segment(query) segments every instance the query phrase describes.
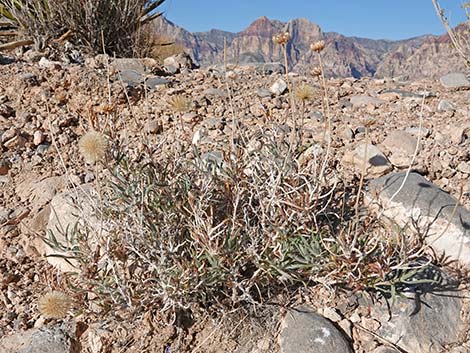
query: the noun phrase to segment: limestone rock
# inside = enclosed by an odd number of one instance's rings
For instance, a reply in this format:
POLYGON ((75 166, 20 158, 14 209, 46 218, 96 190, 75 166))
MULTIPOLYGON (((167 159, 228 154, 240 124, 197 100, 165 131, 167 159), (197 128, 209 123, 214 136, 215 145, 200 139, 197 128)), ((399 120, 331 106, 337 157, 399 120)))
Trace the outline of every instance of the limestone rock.
POLYGON ((355 95, 350 98, 350 100, 351 104, 355 107, 365 106, 371 104, 369 105, 377 106, 385 103, 385 101, 384 100, 369 96, 365 95, 355 95))
POLYGON ((213 96, 222 97, 226 97, 226 95, 227 95, 225 91, 220 89, 211 87, 212 88, 208 88, 202 93, 206 96, 213 96))
POLYGON ((458 166, 457 165, 457 170, 458 170, 465 174, 470 174, 470 162, 460 162, 458 166))
POLYGON ((36 130, 33 135, 33 144, 36 146, 40 145, 43 141, 44 141, 45 137, 42 131, 40 130, 36 130))
POLYGON ((400 151, 405 153, 410 156, 414 154, 417 144, 417 139, 408 133, 404 131, 393 131, 388 135, 382 144, 384 146, 391 152, 400 151))
POLYGON ((443 252, 455 260, 459 260, 466 264, 470 264, 470 212, 462 206, 457 204, 457 200, 447 193, 418 174, 413 172, 409 174, 404 183, 406 172, 388 174, 369 183, 370 190, 369 199, 378 201, 384 209, 384 215, 394 220, 400 225, 404 225, 412 221, 417 222, 421 229, 429 228, 427 242, 439 253, 443 252), (391 197, 399 190, 394 199, 390 202, 391 197))
POLYGON ((398 167, 408 167, 412 161, 412 158, 416 149, 418 142, 417 138, 411 135, 405 131, 401 131, 397 130, 390 133, 385 139, 382 144, 391 154, 389 158, 392 164, 398 167))
POLYGON ((426 138, 430 136, 431 135, 431 131, 428 129, 424 127, 409 127, 405 129, 405 133, 406 132, 416 137, 421 136, 421 138, 426 138))
POLYGON ((144 131, 148 133, 155 134, 161 133, 163 131, 163 127, 160 121, 156 119, 146 121, 144 127, 144 131))
POLYGON ((364 170, 367 176, 375 176, 382 175, 386 173, 391 170, 391 166, 389 162, 385 156, 379 148, 375 145, 362 143, 356 147, 353 151, 345 153, 342 160, 343 164, 348 165, 352 165, 354 169, 357 173, 362 173, 364 170))
POLYGON ((451 126, 449 132, 448 130, 448 135, 449 135, 452 142, 452 143, 456 144, 460 144, 465 142, 466 140, 470 139, 470 123, 465 123, 463 124, 451 126))
POLYGON ((118 58, 113 60, 111 64, 112 67, 119 71, 133 71, 142 74, 146 72, 146 67, 143 60, 142 59, 134 58, 118 58))
MULTIPOLYGON (((420 353, 439 353, 443 351, 444 345, 454 343, 458 340, 459 333, 465 328, 459 314, 462 308, 462 300, 458 296, 458 292, 450 287, 446 290, 447 284, 430 286, 429 283, 422 286, 428 286, 428 290, 422 288, 416 300, 414 292, 406 293, 404 297, 396 296, 394 300, 388 298, 388 303, 383 299, 368 306, 371 310, 369 320, 373 320, 379 323, 378 327, 374 331, 379 335, 407 352, 420 353)), ((431 272, 437 271, 437 276, 442 276, 437 268, 430 267, 431 272)), ((428 278, 424 274, 423 279, 428 278)))
POLYGON ((85 229, 92 229, 91 236, 87 241, 91 249, 94 245, 95 236, 103 231, 101 226, 95 215, 96 203, 98 199, 96 193, 91 185, 80 185, 74 190, 58 194, 54 197, 50 203, 51 210, 47 226, 46 243, 44 253, 49 263, 64 272, 75 272, 80 271, 77 261, 71 258, 72 256, 70 249, 77 245, 77 231, 82 231, 85 229), (52 245, 56 242, 60 247, 52 245))
POLYGON ((0 353, 77 353, 81 352, 81 347, 78 339, 81 331, 66 324, 59 324, 54 326, 30 329, 24 332, 19 332, 13 335, 4 337, 0 339, 0 353))
POLYGON ((264 98, 271 97, 272 95, 271 91, 265 88, 259 88, 256 93, 260 98, 264 98))
POLYGON ((461 73, 451 73, 441 77, 440 80, 441 84, 446 88, 450 89, 454 89, 469 88, 470 86, 470 82, 467 78, 465 74, 461 73))
POLYGON ((54 176, 37 180, 38 179, 29 179, 19 184, 16 188, 17 195, 24 201, 28 201, 30 206, 33 211, 38 210, 51 201, 56 194, 64 189, 66 185, 66 180, 65 176, 54 176))
POLYGON ((279 78, 269 89, 271 93, 277 96, 279 96, 283 94, 287 89, 288 88, 286 82, 281 78, 279 78))
POLYGON ((438 111, 455 111, 456 108, 455 108, 454 104, 450 102, 447 100, 440 100, 438 106, 438 111))
POLYGON ((163 64, 166 70, 171 73, 173 74, 179 72, 184 69, 191 69, 195 68, 195 65, 189 55, 184 53, 179 54, 173 55, 164 59, 164 63, 163 64))
POLYGON ((352 351, 349 343, 342 333, 327 319, 309 309, 304 307, 299 308, 291 311, 287 314, 282 323, 282 330, 279 337, 280 341, 281 353, 347 353, 352 351))
POLYGON ((354 131, 348 126, 347 126, 342 130, 341 135, 346 141, 350 141, 354 139, 354 131))
POLYGON ((144 75, 141 73, 137 71, 133 70, 129 70, 125 69, 127 70, 121 70, 118 75, 118 79, 122 80, 123 83, 128 86, 133 87, 139 86, 144 80, 144 75))
POLYGON ((422 99, 424 95, 420 94, 411 92, 400 89, 397 89, 393 88, 391 89, 386 89, 381 92, 381 94, 396 94, 400 97, 403 98, 409 98, 422 99))
POLYGON ((38 65, 43 68, 59 70, 61 69, 61 65, 60 63, 56 61, 52 61, 44 57, 42 57, 39 61, 38 65))
POLYGON ((146 85, 147 89, 152 90, 158 87, 159 86, 165 85, 170 83, 170 81, 168 79, 157 76, 152 75, 145 78, 145 87, 146 85))

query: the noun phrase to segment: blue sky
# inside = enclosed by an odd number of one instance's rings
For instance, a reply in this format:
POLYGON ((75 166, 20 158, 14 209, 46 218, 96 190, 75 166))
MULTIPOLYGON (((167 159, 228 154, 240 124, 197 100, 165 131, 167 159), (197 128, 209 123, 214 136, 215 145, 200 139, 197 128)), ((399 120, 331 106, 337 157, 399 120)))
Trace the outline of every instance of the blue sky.
MULTIPOLYGON (((429 33, 436 34, 443 34, 444 30, 435 13, 431 0, 280 0, 166 0, 161 9, 165 12, 168 19, 190 31, 204 31, 214 28, 235 32, 241 31, 257 18, 264 15, 271 19, 286 21, 293 18, 304 17, 320 25, 324 31, 332 31, 351 36, 357 36, 378 39, 403 39, 429 33)), ((465 19, 461 5, 464 0, 440 0, 441 6, 446 9, 451 21, 456 24, 465 19)))

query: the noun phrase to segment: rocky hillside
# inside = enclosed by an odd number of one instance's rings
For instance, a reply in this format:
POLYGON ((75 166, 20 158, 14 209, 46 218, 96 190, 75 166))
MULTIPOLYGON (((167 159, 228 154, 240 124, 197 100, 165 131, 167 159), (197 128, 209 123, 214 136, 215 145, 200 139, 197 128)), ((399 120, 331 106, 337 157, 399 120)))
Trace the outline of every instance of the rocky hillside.
POLYGON ((234 33, 217 30, 203 32, 191 33, 164 18, 159 19, 155 25, 157 32, 174 39, 185 47, 196 62, 204 66, 223 62, 224 37, 227 43, 227 57, 230 62, 240 63, 257 62, 275 62, 281 60, 281 49, 271 41, 272 35, 281 31, 288 31, 293 37, 288 46, 288 54, 292 69, 303 73, 316 64, 316 57, 308 51, 310 43, 323 38, 327 44, 324 55, 328 75, 334 77, 396 77, 413 79, 424 77, 437 77, 452 71, 464 70, 464 63, 455 53, 451 46, 448 36, 436 36, 428 35, 399 41, 379 40, 345 36, 334 32, 323 32, 319 26, 306 19, 294 19, 286 23, 262 17, 255 21, 242 32, 234 33))

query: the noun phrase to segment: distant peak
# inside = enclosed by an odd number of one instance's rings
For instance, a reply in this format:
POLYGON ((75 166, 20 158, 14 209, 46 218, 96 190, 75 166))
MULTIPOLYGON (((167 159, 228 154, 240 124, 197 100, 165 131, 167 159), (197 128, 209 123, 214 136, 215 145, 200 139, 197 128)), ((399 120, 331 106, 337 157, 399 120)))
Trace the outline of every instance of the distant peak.
POLYGON ((276 33, 276 28, 272 21, 267 18, 266 16, 262 16, 257 19, 248 26, 242 33, 242 35, 248 35, 267 36, 271 36, 275 31, 276 33))

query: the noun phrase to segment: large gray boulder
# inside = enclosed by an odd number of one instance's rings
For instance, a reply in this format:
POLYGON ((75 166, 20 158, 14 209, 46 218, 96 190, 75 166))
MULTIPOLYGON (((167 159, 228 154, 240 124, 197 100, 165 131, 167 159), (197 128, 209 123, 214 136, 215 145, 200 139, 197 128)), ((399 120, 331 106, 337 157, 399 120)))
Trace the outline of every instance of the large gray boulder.
POLYGON ((458 260, 465 264, 470 266, 470 212, 462 206, 457 204, 457 200, 446 192, 430 182, 418 173, 412 172, 405 178, 406 172, 389 174, 371 181, 369 185, 368 201, 374 204, 379 204, 382 208, 383 215, 393 220, 402 226, 413 223, 418 224, 420 229, 428 229, 426 242, 439 253, 444 253, 453 259, 458 260))
POLYGON ((0 338, 0 353, 77 353, 81 352, 81 347, 78 339, 84 329, 80 325, 64 323, 53 326, 36 328, 0 338))
POLYGON ((441 77, 440 80, 441 84, 446 88, 451 89, 455 89, 470 88, 470 82, 464 73, 451 73, 441 77))
POLYGON ((378 323, 375 333, 407 352, 420 353, 441 353, 446 345, 456 343, 465 327, 461 317, 462 304, 461 293, 457 291, 457 284, 448 276, 440 271, 437 267, 428 266, 421 269, 414 275, 406 280, 413 283, 400 287, 401 295, 393 298, 389 296, 388 300, 383 299, 377 302, 368 299, 369 317, 362 318, 364 326, 367 322, 378 323))
POLYGON ((280 342, 281 353, 345 353, 352 352, 349 342, 345 337, 342 332, 337 329, 333 323, 322 316, 305 307, 301 307, 289 312, 284 319, 282 323, 282 331, 279 338, 280 342))

